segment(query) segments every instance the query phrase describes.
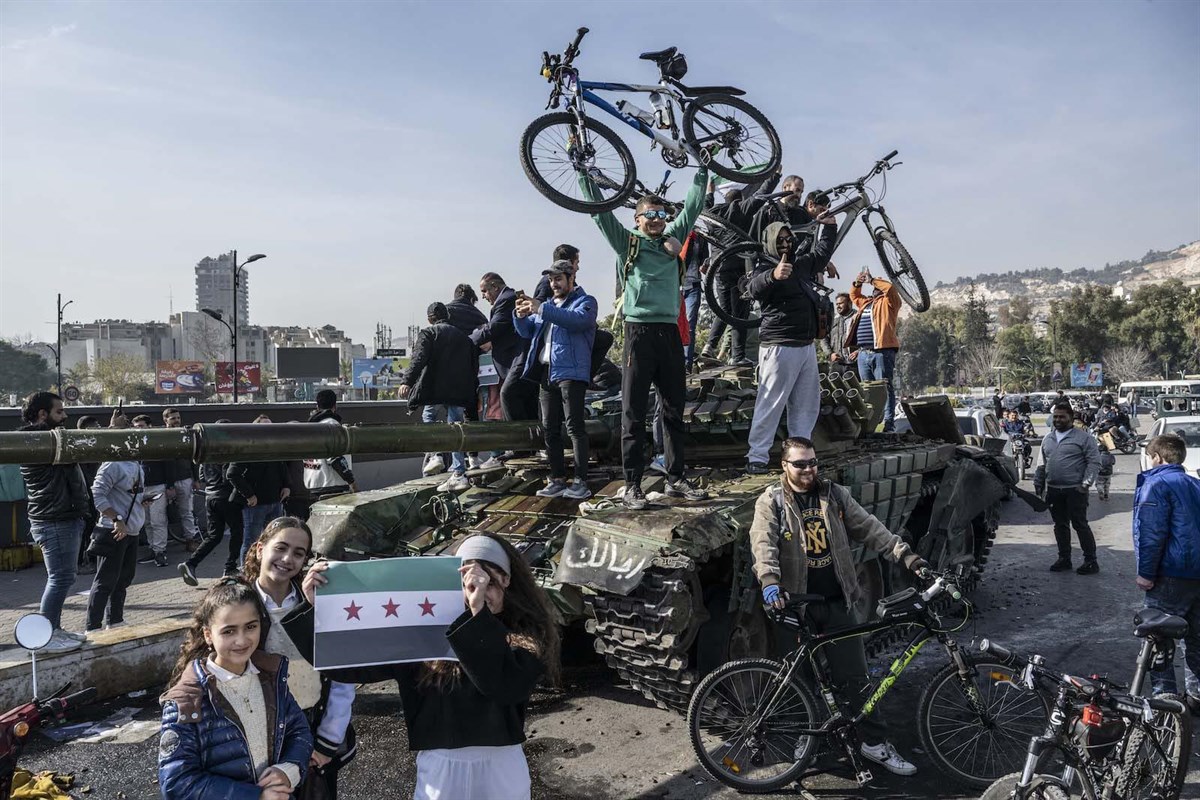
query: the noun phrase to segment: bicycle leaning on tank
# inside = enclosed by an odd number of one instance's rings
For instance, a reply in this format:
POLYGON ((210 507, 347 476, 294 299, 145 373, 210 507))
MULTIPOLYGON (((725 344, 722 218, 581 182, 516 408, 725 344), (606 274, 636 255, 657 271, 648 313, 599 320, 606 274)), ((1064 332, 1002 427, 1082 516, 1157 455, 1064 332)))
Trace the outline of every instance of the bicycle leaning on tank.
POLYGON ((1044 728, 1050 710, 1043 695, 1019 685, 1013 668, 986 654, 965 652, 950 635, 965 626, 971 606, 961 595, 960 585, 970 573, 972 557, 957 558, 950 571, 939 574, 924 591, 909 588, 880 600, 875 621, 814 636, 805 620, 802 606, 825 599, 817 594, 794 598, 787 610, 769 612, 779 622, 799 632, 801 645, 780 660, 757 658, 729 662, 708 675, 696 688, 689 704, 687 718, 690 740, 701 765, 721 783, 746 793, 772 792, 809 775, 818 739, 829 738, 843 749, 861 786, 872 779, 862 760, 856 725, 875 708, 924 645, 935 638, 944 649, 947 661, 925 688, 916 713, 922 745, 941 771, 958 784, 980 789, 1022 764, 1028 739, 1044 728), (868 689, 869 695, 857 709, 843 710, 833 689, 823 646, 834 641, 904 626, 916 626, 916 633, 882 679, 868 689), (959 603, 966 612, 955 628, 947 628, 934 607, 948 598, 959 603), (810 665, 813 679, 802 674, 810 665), (814 687, 824 707, 814 698, 814 687))
POLYGON ((985 639, 980 646, 983 652, 1019 671, 1018 686, 1055 694, 1054 707, 1044 732, 1030 739, 1023 769, 1000 778, 983 793, 981 800, 1067 800, 1077 785, 1084 800, 1172 800, 1179 797, 1185 780, 1191 748, 1192 722, 1190 713, 1178 695, 1162 694, 1149 698, 1141 696, 1148 670, 1170 662, 1175 640, 1187 634, 1187 621, 1153 609, 1142 609, 1135 617, 1135 635, 1144 638, 1133 679, 1127 689, 1103 676, 1077 677, 1047 669, 1042 655, 1023 657, 985 639), (1057 751, 1064 763, 1058 774, 1043 773, 1050 755, 1057 751))
POLYGON ((565 97, 565 111, 547 114, 531 122, 522 135, 520 145, 521 165, 535 188, 555 204, 572 211, 595 214, 620 208, 636 190, 636 167, 627 145, 614 131, 585 114, 588 103, 607 112, 650 139, 670 168, 682 168, 694 163, 703 164, 720 177, 739 182, 762 180, 781 164, 781 145, 775 129, 760 111, 739 97, 745 91, 729 86, 689 87, 680 82, 687 70, 686 58, 674 48, 641 54, 640 59, 654 61, 661 73, 658 85, 582 81, 573 63, 587 29, 581 27, 562 55, 543 53, 541 73, 553 86, 546 108, 559 108, 565 97), (609 91, 647 94, 653 111, 644 110, 622 99, 614 106, 596 92, 609 91), (579 185, 579 175, 590 177, 596 194, 585 193, 579 185), (676 106, 683 114, 677 121, 676 106))

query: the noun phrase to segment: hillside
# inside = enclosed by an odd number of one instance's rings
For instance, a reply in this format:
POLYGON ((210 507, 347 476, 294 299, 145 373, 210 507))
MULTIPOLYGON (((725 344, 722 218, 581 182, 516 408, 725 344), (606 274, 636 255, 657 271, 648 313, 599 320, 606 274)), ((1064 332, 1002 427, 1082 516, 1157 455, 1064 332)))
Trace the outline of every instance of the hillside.
POLYGON ((976 294, 988 301, 989 308, 994 312, 1016 295, 1026 295, 1031 301, 1034 319, 1048 315, 1050 302, 1068 294, 1072 288, 1095 284, 1112 286, 1114 291, 1126 297, 1141 286, 1177 278, 1189 286, 1200 286, 1200 240, 1168 252, 1151 251, 1140 260, 1107 265, 1099 269, 1079 269, 1068 272, 1055 268, 1034 269, 997 274, 991 273, 961 278, 951 284, 939 283, 931 291, 931 304, 961 307, 974 280, 976 294))

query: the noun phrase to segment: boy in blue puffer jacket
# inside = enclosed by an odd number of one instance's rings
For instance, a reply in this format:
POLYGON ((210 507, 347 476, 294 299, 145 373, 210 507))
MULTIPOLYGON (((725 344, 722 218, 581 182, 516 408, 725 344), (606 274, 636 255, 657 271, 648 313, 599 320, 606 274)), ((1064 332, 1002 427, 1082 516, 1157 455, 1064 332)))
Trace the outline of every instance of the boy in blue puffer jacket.
POLYGON ((159 781, 163 800, 289 800, 304 775, 314 748, 311 728, 287 687, 287 659, 256 650, 270 620, 258 592, 245 580, 227 576, 212 587, 197 608, 172 679, 172 687, 163 697, 163 716, 159 752, 159 781))
POLYGON ((591 378, 592 350, 596 333, 598 302, 575 283, 575 270, 570 261, 558 260, 547 272, 552 293, 552 299, 542 301, 522 295, 517 298, 514 314, 514 324, 520 335, 530 341, 522 377, 540 383, 540 413, 550 467, 548 485, 536 493, 540 496, 584 499, 592 495, 586 484, 589 453, 585 421, 584 400, 591 378), (561 430, 564 417, 573 448, 575 479, 568 487, 561 430))
MULTIPOLYGON (((1189 631, 1184 641, 1187 703, 1195 713, 1200 712, 1200 565, 1200 480, 1188 475, 1182 465, 1186 455, 1186 444, 1182 437, 1166 434, 1153 438, 1145 448, 1152 467, 1138 476, 1133 519, 1133 540, 1137 569, 1137 586, 1146 592, 1144 606, 1187 619, 1189 631)), ((1173 665, 1169 663, 1151 674, 1154 693, 1175 692, 1177 687, 1173 665)))

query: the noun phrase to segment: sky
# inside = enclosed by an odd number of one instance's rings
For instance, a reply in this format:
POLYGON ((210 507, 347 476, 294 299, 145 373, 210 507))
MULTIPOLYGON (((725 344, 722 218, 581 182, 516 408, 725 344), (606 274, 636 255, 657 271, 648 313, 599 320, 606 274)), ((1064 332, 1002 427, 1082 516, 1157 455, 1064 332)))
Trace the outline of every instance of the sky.
MULTIPOLYGON (((656 70, 637 53, 676 45, 689 59, 688 84, 734 84, 773 121, 782 138, 784 170, 802 175, 810 188, 852 180, 893 148, 901 151, 883 204, 930 284, 971 274, 1038 267, 1094 267, 1200 239, 1200 7, 1195 1, 1048 2, 525 2, 47 2, 0 1, 0 336, 52 340, 56 292, 71 301, 67 321, 119 318, 166 321, 170 310, 195 309, 194 264, 229 250, 269 256, 248 268, 252 323, 337 326, 368 345, 380 321, 399 335, 435 300, 449 300, 454 286, 494 271, 529 291, 560 241, 582 248, 581 284, 609 306, 614 258, 588 216, 560 209, 538 194, 521 171, 517 144, 526 125, 544 112, 549 86, 538 74, 542 50, 560 53, 580 25, 591 28, 576 61, 584 79, 654 83, 656 70)), ((643 138, 607 117, 623 133, 646 183, 657 183, 666 166, 643 138)), ((844 270, 876 262, 865 230, 849 236, 833 258, 844 270)), ((676 171, 669 196, 678 200, 690 183, 691 171, 676 171)))

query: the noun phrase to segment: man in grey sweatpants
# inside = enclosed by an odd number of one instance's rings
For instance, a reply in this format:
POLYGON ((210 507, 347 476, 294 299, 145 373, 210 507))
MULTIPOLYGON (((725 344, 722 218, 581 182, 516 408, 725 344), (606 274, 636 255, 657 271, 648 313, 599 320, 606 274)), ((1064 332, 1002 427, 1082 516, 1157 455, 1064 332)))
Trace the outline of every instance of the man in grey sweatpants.
POLYGON ((781 417, 786 409, 788 436, 810 438, 819 412, 820 388, 815 342, 818 337, 817 309, 811 294, 801 282, 812 283, 817 272, 824 268, 832 251, 836 231, 836 218, 828 217, 818 240, 810 252, 801 256, 793 256, 794 235, 785 223, 771 223, 763 232, 763 247, 769 257, 780 260, 774 268, 757 273, 750 281, 749 292, 761 305, 758 389, 750 433, 747 472, 759 475, 768 471, 769 452, 774 442, 781 417))

